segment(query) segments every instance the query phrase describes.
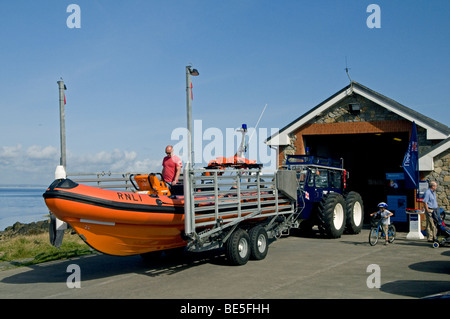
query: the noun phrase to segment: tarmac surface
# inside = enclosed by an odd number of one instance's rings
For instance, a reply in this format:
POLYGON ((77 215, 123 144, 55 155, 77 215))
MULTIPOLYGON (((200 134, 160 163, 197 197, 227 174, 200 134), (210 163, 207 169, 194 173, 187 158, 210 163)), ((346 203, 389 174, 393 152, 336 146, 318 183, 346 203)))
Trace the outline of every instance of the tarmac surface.
POLYGON ((120 257, 97 254, 74 259, 45 263, 29 267, 23 267, 0 271, 0 299, 15 299, 33 298, 44 299, 108 299, 112 298, 137 299, 253 299, 253 303, 260 299, 400 299, 421 298, 450 291, 450 247, 433 248, 426 240, 406 240, 406 233, 398 233, 394 243, 384 247, 382 239, 375 247, 368 244, 368 228, 357 235, 344 235, 338 239, 325 239, 318 236, 308 237, 289 236, 271 242, 267 257, 260 261, 249 261, 245 266, 229 266, 221 251, 185 254, 176 258, 163 257, 153 261, 144 261, 140 256, 120 257))

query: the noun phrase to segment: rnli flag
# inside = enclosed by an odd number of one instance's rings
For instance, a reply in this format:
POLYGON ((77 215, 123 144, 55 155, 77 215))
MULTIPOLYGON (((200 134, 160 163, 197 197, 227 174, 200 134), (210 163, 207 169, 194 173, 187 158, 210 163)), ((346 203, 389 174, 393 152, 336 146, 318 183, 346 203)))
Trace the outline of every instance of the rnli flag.
POLYGON ((415 121, 412 124, 412 130, 408 148, 405 154, 403 161, 403 167, 405 178, 405 188, 410 189, 418 189, 419 177, 418 150, 417 131, 415 121))

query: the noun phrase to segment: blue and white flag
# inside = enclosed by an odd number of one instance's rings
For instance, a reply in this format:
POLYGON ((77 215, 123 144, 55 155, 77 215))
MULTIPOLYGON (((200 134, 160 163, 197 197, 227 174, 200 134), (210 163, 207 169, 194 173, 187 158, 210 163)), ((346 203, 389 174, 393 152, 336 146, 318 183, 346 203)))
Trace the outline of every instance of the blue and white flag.
POLYGON ((412 130, 408 148, 405 154, 403 162, 403 167, 405 178, 405 188, 410 189, 417 189, 419 182, 419 175, 418 152, 418 148, 417 131, 415 121, 412 124, 412 130))

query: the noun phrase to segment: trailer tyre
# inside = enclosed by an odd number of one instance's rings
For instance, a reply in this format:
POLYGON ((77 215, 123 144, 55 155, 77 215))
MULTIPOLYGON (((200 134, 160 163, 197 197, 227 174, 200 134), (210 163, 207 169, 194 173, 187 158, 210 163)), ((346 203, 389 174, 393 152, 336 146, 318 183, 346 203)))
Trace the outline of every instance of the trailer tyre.
POLYGON ((254 260, 261 260, 265 258, 268 252, 268 236, 266 230, 261 226, 256 226, 251 228, 249 232, 250 244, 250 258, 254 260))
POLYGON ((346 214, 345 208, 346 204, 344 199, 342 195, 337 193, 330 193, 329 195, 323 198, 319 205, 318 210, 318 217, 321 224, 321 228, 323 228, 327 237, 332 238, 340 238, 345 228, 346 214))
POLYGON ((244 265, 248 262, 250 255, 250 239, 248 234, 245 230, 241 229, 236 229, 229 238, 226 243, 226 255, 229 262, 233 265, 244 265))
POLYGON ((350 234, 360 234, 363 224, 364 212, 364 208, 362 198, 358 192, 350 191, 346 197, 346 232, 350 234))

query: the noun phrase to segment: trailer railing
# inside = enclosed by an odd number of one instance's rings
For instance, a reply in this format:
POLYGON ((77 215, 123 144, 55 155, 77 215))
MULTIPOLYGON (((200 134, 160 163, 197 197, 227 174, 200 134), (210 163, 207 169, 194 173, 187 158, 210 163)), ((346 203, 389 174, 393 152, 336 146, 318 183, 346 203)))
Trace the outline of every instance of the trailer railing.
POLYGON ((203 247, 216 246, 227 240, 227 234, 231 234, 234 226, 251 219, 265 219, 272 217, 271 221, 266 224, 267 231, 278 216, 294 215, 295 211, 295 201, 278 190, 279 176, 276 172, 264 173, 259 169, 194 169, 189 172, 186 168, 184 174, 190 176, 184 184, 185 204, 185 233, 191 240, 191 247, 196 250, 202 250, 203 247))

